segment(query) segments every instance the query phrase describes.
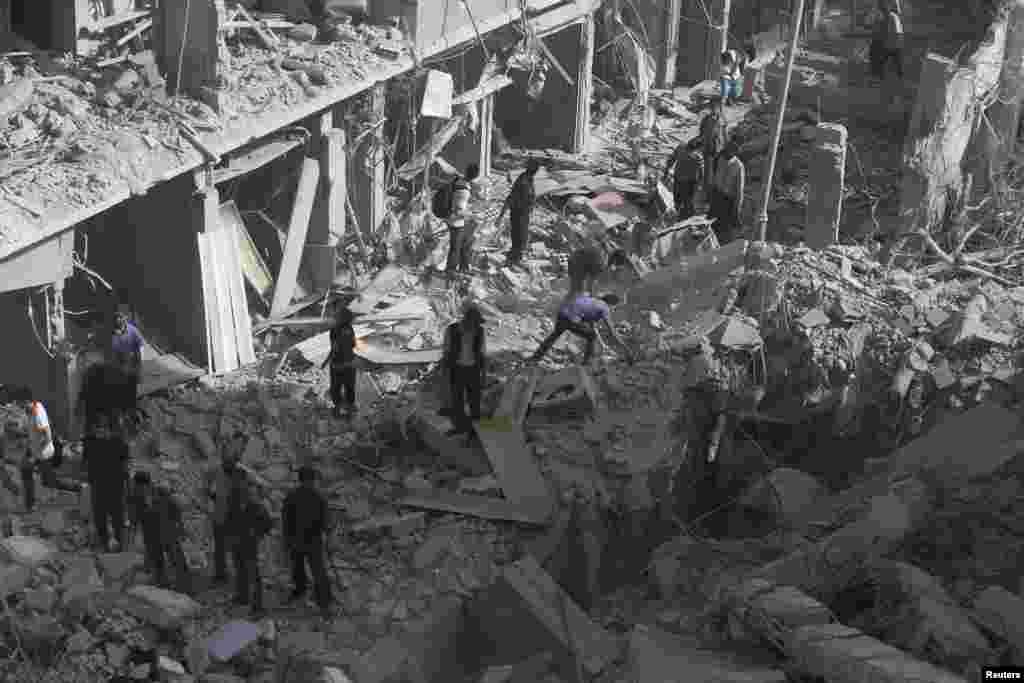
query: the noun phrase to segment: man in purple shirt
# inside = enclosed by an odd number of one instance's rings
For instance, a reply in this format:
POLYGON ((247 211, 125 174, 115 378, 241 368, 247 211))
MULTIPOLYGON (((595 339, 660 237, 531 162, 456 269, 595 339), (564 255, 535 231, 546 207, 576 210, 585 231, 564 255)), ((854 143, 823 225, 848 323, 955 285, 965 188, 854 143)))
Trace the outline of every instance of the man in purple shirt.
MULTIPOLYGON (((114 324, 111 339, 111 352, 113 363, 134 379, 136 395, 141 376, 141 350, 144 344, 143 338, 137 329, 127 318, 124 313, 116 312, 114 319, 114 324)), ((137 406, 136 400, 137 396, 132 396, 130 412, 134 413, 137 406)))
POLYGON ((535 362, 541 360, 561 336, 567 331, 583 338, 587 342, 583 363, 588 364, 591 359, 598 334, 596 327, 598 322, 602 323, 610 337, 622 351, 627 360, 632 363, 633 359, 631 351, 618 335, 610 319, 610 307, 617 305, 620 299, 613 294, 599 298, 583 295, 578 295, 562 304, 558 312, 555 328, 541 344, 531 359, 535 362))

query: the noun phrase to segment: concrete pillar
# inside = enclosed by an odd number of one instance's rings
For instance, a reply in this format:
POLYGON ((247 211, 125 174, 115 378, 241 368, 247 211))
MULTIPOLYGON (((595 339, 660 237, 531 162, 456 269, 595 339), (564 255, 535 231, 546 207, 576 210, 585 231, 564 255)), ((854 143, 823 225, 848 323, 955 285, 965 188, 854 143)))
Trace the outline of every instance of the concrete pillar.
POLYGON ((578 153, 583 153, 589 145, 590 135, 591 104, 593 89, 593 67, 595 47, 595 15, 591 12, 586 16, 581 25, 581 39, 576 80, 576 117, 573 144, 573 152, 578 153))
POLYGON ((480 102, 479 141, 479 153, 478 162, 481 177, 490 176, 492 161, 493 128, 494 116, 494 95, 492 94, 484 97, 480 102))
POLYGON ((809 182, 806 216, 805 241, 809 248, 822 249, 837 242, 843 202, 845 164, 847 144, 847 128, 841 124, 823 123, 815 128, 816 137, 811 154, 808 174, 809 182))
POLYGON ((731 0, 713 0, 709 3, 713 27, 709 29, 709 38, 707 42, 709 49, 706 58, 706 72, 704 77, 708 80, 717 81, 721 73, 721 54, 729 45, 729 31, 731 7, 731 0))
POLYGON ((169 87, 172 92, 179 81, 183 93, 200 94, 207 88, 216 86, 220 72, 220 64, 223 53, 218 33, 226 14, 224 0, 193 0, 189 3, 169 2, 159 3, 153 14, 153 45, 158 64, 167 78, 169 87), (179 75, 178 71, 179 58, 182 67, 179 75))
POLYGON ((65 312, 63 300, 64 278, 55 281, 50 289, 46 290, 45 298, 46 324, 46 344, 55 354, 51 364, 51 371, 49 379, 49 395, 53 398, 47 407, 56 428, 66 434, 73 426, 73 410, 74 398, 71 394, 70 372, 73 355, 67 345, 65 322, 65 312))
MULTIPOLYGON (((202 282, 202 270, 197 240, 192 236, 192 283, 193 313, 190 327, 188 355, 195 361, 201 357, 207 368, 212 368, 212 362, 210 358, 210 347, 207 334, 202 282), (201 349, 202 353, 196 353, 201 349)), ((200 169, 195 175, 196 190, 193 198, 191 210, 191 226, 194 233, 207 233, 218 229, 220 200, 219 192, 204 170, 200 169)))
POLYGON ((318 190, 304 250, 304 267, 315 291, 320 291, 331 287, 337 273, 337 246, 339 238, 344 234, 346 223, 347 175, 346 168, 346 136, 344 131, 333 127, 333 113, 327 110, 318 117, 317 133, 312 141, 316 147, 309 152, 319 159, 320 171, 318 190))
POLYGON ((665 22, 664 33, 665 38, 658 67, 657 81, 659 88, 670 89, 675 85, 676 77, 676 66, 678 58, 679 39, 682 7, 682 0, 667 0, 664 17, 665 22))
MULTIPOLYGON (((351 178, 354 191, 353 203, 358 224, 355 228, 361 231, 365 237, 374 233, 384 219, 386 208, 385 178, 383 126, 377 126, 372 132, 367 134, 367 138, 360 141, 356 149, 351 150, 352 157, 351 178)), ((369 123, 377 123, 385 114, 385 84, 377 84, 367 93, 371 99, 369 123)))

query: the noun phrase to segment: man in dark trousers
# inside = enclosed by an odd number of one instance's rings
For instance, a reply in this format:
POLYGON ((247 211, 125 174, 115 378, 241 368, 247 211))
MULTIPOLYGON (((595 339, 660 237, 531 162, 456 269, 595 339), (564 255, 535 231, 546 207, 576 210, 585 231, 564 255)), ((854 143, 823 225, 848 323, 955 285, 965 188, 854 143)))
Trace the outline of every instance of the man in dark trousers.
POLYGON ((175 575, 175 589, 186 594, 192 590, 188 566, 181 543, 185 532, 181 507, 166 486, 154 486, 150 473, 143 471, 134 473, 132 491, 129 498, 132 521, 142 529, 147 562, 154 575, 155 582, 161 586, 169 586, 167 570, 169 564, 175 575))
POLYGON ((325 544, 324 536, 328 531, 328 511, 326 499, 316 488, 317 471, 309 466, 303 466, 298 471, 299 487, 288 494, 283 503, 282 516, 282 536, 291 561, 294 586, 290 599, 297 600, 305 596, 307 588, 307 563, 312 574, 314 595, 317 605, 326 616, 332 600, 330 583, 326 569, 325 544))
POLYGON ((607 266, 608 257, 603 245, 590 243, 573 251, 568 260, 568 273, 570 281, 570 292, 574 294, 592 293, 597 279, 604 271, 607 266))
POLYGON ((111 344, 112 359, 121 369, 125 373, 133 379, 133 392, 130 396, 131 406, 130 417, 134 418, 136 415, 138 386, 141 380, 141 352, 144 342, 142 337, 135 325, 130 322, 124 313, 117 312, 114 317, 111 344))
POLYGON ((573 296, 563 303, 559 309, 554 330, 543 341, 532 358, 533 363, 540 361, 563 334, 568 331, 586 340, 586 348, 582 364, 587 365, 592 358, 597 337, 596 324, 602 323, 610 337, 620 349, 629 362, 633 363, 633 355, 628 347, 619 336, 610 320, 610 308, 618 304, 619 299, 613 293, 598 299, 584 295, 573 296))
POLYGON ((266 507, 260 500, 261 495, 252 480, 240 473, 232 477, 225 528, 227 541, 234 562, 236 585, 234 601, 236 605, 251 607, 254 615, 260 615, 264 612, 262 582, 259 565, 259 553, 262 540, 271 530, 272 520, 266 507))
POLYGON ((673 196, 676 209, 679 218, 685 220, 693 216, 695 212, 695 205, 694 200, 697 189, 704 176, 704 160, 701 150, 701 138, 694 138, 684 144, 680 144, 673 153, 666 166, 663 177, 666 182, 673 172, 673 196))
POLYGON ((730 140, 725 146, 717 165, 709 212, 709 217, 716 219, 714 227, 720 243, 725 244, 738 237, 741 227, 741 212, 745 189, 745 168, 738 156, 739 147, 735 140, 730 140))
POLYGON ((724 116, 723 103, 719 102, 713 106, 709 113, 705 115, 700 124, 699 131, 702 144, 704 161, 704 187, 706 200, 710 201, 713 189, 716 166, 725 141, 726 126, 724 116))
POLYGON ((536 174, 540 168, 540 162, 536 159, 531 158, 527 163, 526 169, 514 182, 498 216, 497 223, 500 226, 507 210, 509 212, 510 222, 511 247, 508 257, 508 264, 513 265, 520 265, 528 236, 531 215, 536 199, 534 181, 536 174))
POLYGON ((114 542, 119 549, 124 549, 125 507, 126 486, 131 449, 123 433, 118 415, 106 413, 95 417, 90 429, 83 438, 83 460, 87 470, 89 487, 91 491, 93 518, 99 552, 109 552, 112 530, 114 542))
POLYGON ((472 433, 472 423, 479 420, 481 413, 481 399, 485 373, 486 335, 483 325, 483 317, 478 306, 471 302, 464 305, 462 319, 449 325, 445 335, 443 364, 449 378, 453 428, 449 435, 472 433), (469 407, 468 416, 466 408, 468 402, 469 407))
POLYGON ((251 476, 241 463, 242 456, 246 449, 248 438, 243 432, 235 432, 229 440, 222 446, 221 463, 209 469, 205 475, 204 487, 206 496, 211 502, 211 522, 214 545, 214 583, 222 584, 227 582, 226 555, 230 551, 228 533, 228 516, 232 490, 237 480, 247 481, 251 476))
POLYGON ((353 325, 353 313, 346 307, 341 307, 337 312, 335 324, 330 333, 331 351, 321 367, 330 366, 330 397, 334 407, 335 416, 340 417, 343 403, 350 416, 356 411, 356 374, 354 350, 357 342, 353 325))

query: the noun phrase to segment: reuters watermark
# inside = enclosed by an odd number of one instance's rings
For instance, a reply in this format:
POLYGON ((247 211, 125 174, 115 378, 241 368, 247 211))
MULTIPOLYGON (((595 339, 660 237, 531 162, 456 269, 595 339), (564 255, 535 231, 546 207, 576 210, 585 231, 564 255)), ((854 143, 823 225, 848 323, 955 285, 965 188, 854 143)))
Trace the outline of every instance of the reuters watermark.
POLYGON ((982 669, 981 681, 1024 681, 1024 667, 986 667, 982 669))

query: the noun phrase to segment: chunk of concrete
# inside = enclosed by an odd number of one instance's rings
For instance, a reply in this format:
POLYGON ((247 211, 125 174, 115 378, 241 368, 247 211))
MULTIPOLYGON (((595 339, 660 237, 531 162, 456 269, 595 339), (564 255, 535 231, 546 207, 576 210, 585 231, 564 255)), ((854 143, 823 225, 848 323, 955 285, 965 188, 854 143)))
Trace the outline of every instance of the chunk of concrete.
POLYGON ((60 587, 66 589, 78 585, 87 585, 102 588, 103 582, 100 576, 93 558, 85 556, 73 557, 68 563, 66 568, 61 577, 60 587))
POLYGON ((577 654, 586 671, 594 675, 601 673, 621 657, 620 641, 593 622, 540 566, 533 557, 527 557, 504 567, 497 582, 490 587, 475 608, 480 630, 498 650, 494 655, 498 660, 494 664, 515 663, 539 652, 548 651, 554 653, 558 669, 570 679, 576 670, 573 652, 577 654), (509 633, 517 633, 517 638, 509 639, 509 633))
POLYGON ((828 491, 814 476, 792 468, 776 468, 765 477, 754 484, 741 497, 741 504, 749 508, 775 516, 781 521, 793 528, 800 526, 806 521, 805 512, 828 491))
POLYGON ((53 544, 38 538, 27 536, 11 536, 0 541, 0 559, 7 563, 11 563, 33 568, 46 562, 56 555, 57 549, 53 544))
POLYGON ((142 621, 162 629, 176 629, 187 619, 198 615, 203 606, 187 595, 151 586, 133 586, 123 595, 125 599, 118 600, 117 605, 142 621))
POLYGON ((975 618, 989 630, 1008 642, 1015 651, 1017 660, 1024 661, 1024 599, 999 586, 990 586, 981 592, 973 603, 975 618))
POLYGON ((420 414, 413 423, 416 432, 427 448, 453 464, 461 471, 471 476, 478 476, 489 474, 491 470, 485 454, 480 449, 466 445, 465 440, 449 437, 446 433, 449 428, 448 421, 431 416, 420 414))
POLYGON ((212 659, 222 662, 228 661, 259 640, 261 631, 258 625, 245 621, 235 621, 224 625, 208 640, 208 650, 212 659))
POLYGON ((0 566, 0 599, 4 599, 8 596, 21 591, 28 585, 32 577, 32 573, 30 568, 23 565, 9 564, 0 566))
POLYGON ((582 419, 592 414, 597 406, 597 392, 593 382, 588 373, 581 366, 571 366, 539 381, 533 399, 530 415, 541 417, 548 420, 582 419))
POLYGON ((129 552, 100 554, 97 561, 106 581, 113 582, 129 581, 132 574, 144 566, 144 559, 141 554, 129 552))
POLYGON ((785 683, 787 679, 785 672, 754 665, 744 665, 708 650, 700 650, 683 643, 679 637, 654 627, 637 625, 632 632, 629 645, 629 660, 630 680, 636 681, 666 683, 690 683, 696 681, 711 683, 785 683))
POLYGON ((57 601, 57 594, 50 586, 42 586, 37 588, 26 591, 24 595, 25 605, 29 608, 41 612, 51 612, 57 601))

